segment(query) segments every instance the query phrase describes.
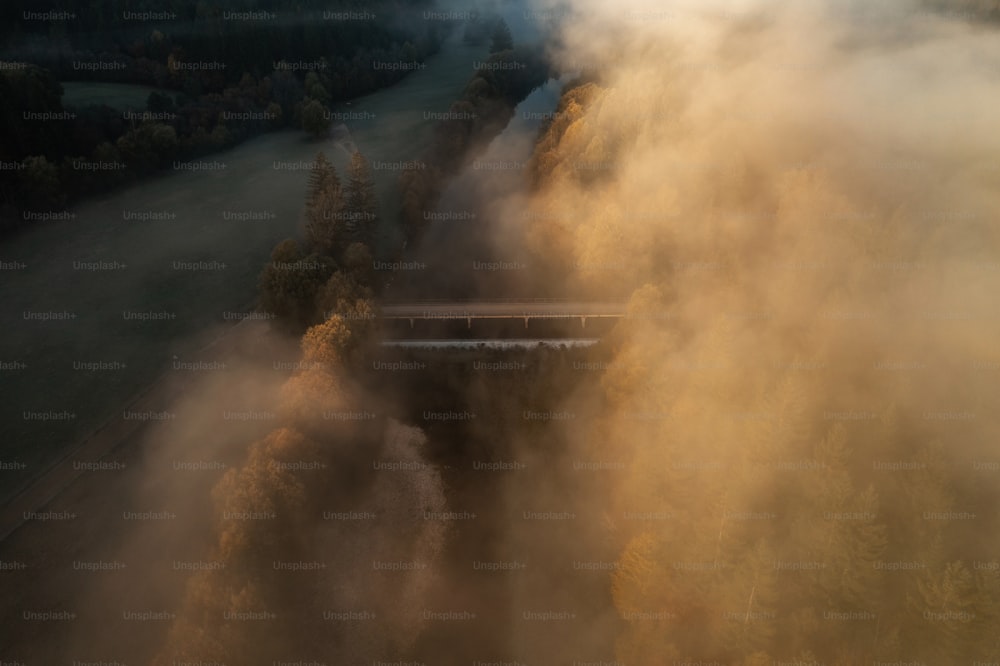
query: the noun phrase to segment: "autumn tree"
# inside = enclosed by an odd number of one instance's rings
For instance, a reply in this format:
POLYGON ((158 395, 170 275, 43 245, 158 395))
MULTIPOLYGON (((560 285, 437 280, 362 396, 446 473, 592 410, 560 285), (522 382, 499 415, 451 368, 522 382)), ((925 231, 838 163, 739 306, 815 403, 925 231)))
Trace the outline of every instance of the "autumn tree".
POLYGON ((263 655, 273 660, 301 642, 300 627, 287 609, 309 593, 308 583, 274 577, 271 564, 278 559, 305 558, 306 541, 303 537, 311 520, 310 499, 317 497, 323 479, 312 470, 296 469, 295 464, 305 460, 319 460, 323 452, 314 442, 294 428, 282 426, 250 446, 246 463, 242 467, 230 469, 211 491, 218 521, 217 541, 213 550, 213 559, 222 563, 224 567, 197 572, 188 583, 183 606, 165 647, 154 662, 155 666, 167 665, 182 660, 237 660, 241 663, 252 663, 263 655), (238 617, 240 613, 275 614, 269 619, 275 633, 262 634, 250 628, 257 624, 238 617))
POLYGON ((658 544, 661 540, 649 532, 643 532, 629 541, 622 553, 611 579, 611 591, 615 609, 626 624, 617 641, 617 655, 624 661, 641 664, 668 663, 678 655, 671 625, 676 625, 676 606, 661 603, 671 594, 668 564, 661 559, 658 544), (651 614, 652 620, 640 619, 646 614, 651 614))
POLYGON ((343 315, 353 312, 358 301, 369 300, 374 296, 371 289, 353 280, 349 274, 343 271, 338 271, 332 275, 319 291, 316 298, 316 305, 323 320, 335 314, 343 315))
POLYGON ((341 184, 335 168, 321 151, 316 157, 309 178, 308 191, 305 209, 305 234, 310 250, 328 257, 336 257, 346 241, 343 217, 345 203, 341 184))
POLYGON ((441 186, 440 182, 441 178, 440 173, 436 170, 411 168, 403 171, 399 177, 399 187, 401 194, 400 216, 407 241, 412 243, 418 239, 427 226, 427 222, 424 218, 425 213, 433 208, 440 194, 441 186))
POLYGON ((346 237, 352 242, 362 242, 372 247, 378 222, 378 203, 369 162, 359 151, 355 151, 351 156, 345 193, 345 216, 344 225, 346 237))
MULTIPOLYGON (((334 314, 321 322, 309 328, 302 337, 301 343, 303 368, 285 383, 281 391, 281 414, 308 434, 323 438, 336 431, 335 423, 326 418, 326 414, 351 408, 354 398, 349 388, 349 373, 356 368, 371 339, 363 331, 371 322, 363 317, 348 318, 334 314)), ((367 305, 356 305, 364 312, 367 305)))
POLYGON ((317 292, 335 270, 334 264, 329 258, 314 254, 304 256, 296 241, 289 239, 276 246, 259 280, 260 303, 265 311, 273 313, 284 326, 293 330, 303 330, 316 321, 315 298, 317 292))

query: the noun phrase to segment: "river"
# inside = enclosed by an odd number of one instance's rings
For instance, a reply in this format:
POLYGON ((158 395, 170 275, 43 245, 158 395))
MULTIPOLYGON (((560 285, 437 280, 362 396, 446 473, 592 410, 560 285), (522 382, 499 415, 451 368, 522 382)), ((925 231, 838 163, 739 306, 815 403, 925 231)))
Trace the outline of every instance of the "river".
MULTIPOLYGON (((6 319, 0 361, 24 363, 22 370, 4 371, 0 460, 26 463, 20 472, 4 471, 2 491, 7 496, 105 421, 117 416, 132 395, 165 374, 191 378, 170 407, 179 417, 156 430, 135 435, 107 460, 120 472, 89 471, 51 503, 52 510, 73 510, 74 521, 31 521, 0 545, 1 560, 30 560, 29 574, 18 579, 0 613, 10 619, 23 608, 65 608, 81 614, 67 629, 61 623, 27 623, 15 646, 26 663, 58 663, 84 653, 144 664, 165 640, 166 623, 123 621, 122 608, 179 608, 188 572, 175 570, 177 561, 204 561, 215 537, 209 491, 227 466, 240 466, 248 443, 269 427, 269 421, 224 421, 221 426, 218 410, 265 415, 275 402, 278 379, 261 379, 273 360, 295 361, 294 350, 264 348, 250 333, 252 321, 233 330, 216 359, 232 365, 233 373, 186 370, 185 361, 214 357, 200 349, 236 322, 223 313, 245 311, 255 295, 256 277, 275 242, 296 233, 309 171, 274 168, 275 163, 307 162, 321 149, 342 166, 352 144, 376 162, 417 158, 427 144, 434 124, 423 112, 445 111, 461 91, 486 47, 471 48, 453 40, 427 66, 393 87, 334 109, 354 116, 329 140, 314 143, 296 131, 264 135, 202 162, 225 164, 226 168, 200 171, 180 170, 73 209, 74 219, 38 225, 8 242, 0 259, 25 263, 28 268, 4 273, 0 296, 6 319), (127 562, 129 567, 111 575, 79 573, 69 562, 111 560, 127 562), (117 522, 123 509, 175 512, 179 520, 117 522), (26 411, 76 414, 72 419, 37 421, 23 418, 26 411), (214 270, 175 270, 174 261, 227 264, 214 270), (122 313, 174 313, 175 319, 143 321, 125 318, 122 313), (117 262, 127 265, 113 270, 82 270, 79 263, 117 262), (73 313, 77 318, 42 322, 24 314, 73 313), (124 213, 172 213, 172 219, 125 219, 124 213), (238 365, 249 356, 256 364, 238 365)), ((507 220, 495 202, 508 202, 522 191, 521 171, 495 172, 469 166, 445 193, 439 211, 476 205, 482 224, 433 223, 426 242, 411 252, 461 251, 483 237, 483 252, 507 220)), ((554 109, 560 84, 552 81, 520 104, 510 125, 478 159, 526 161, 539 125, 533 114, 554 109)), ((396 172, 376 173, 383 214, 391 228, 396 172)), ((489 543, 473 533, 454 539, 449 552, 461 554, 470 543, 489 543)), ((512 600, 503 594, 493 616, 515 616, 512 600)), ((498 500, 492 492, 477 488, 477 499, 485 508, 498 500)), ((490 626, 495 644, 506 644, 510 634, 490 626)), ((465 632, 447 629, 448 645, 465 632)), ((420 289, 434 290, 434 281, 426 281, 420 289)))
MULTIPOLYGON (((321 150, 342 167, 348 160, 344 143, 350 141, 372 161, 414 160, 428 144, 434 123, 423 114, 446 111, 472 75, 474 62, 483 58, 487 47, 461 44, 459 29, 436 56, 398 84, 332 110, 365 114, 361 120, 348 120, 333 137, 315 142, 298 131, 283 131, 254 138, 227 152, 206 157, 109 196, 86 201, 66 212, 70 218, 39 222, 3 244, 1 260, 24 268, 4 271, 0 289, 0 312, 6 324, 0 339, 0 462, 6 463, 0 479, 0 499, 5 500, 104 423, 121 416, 121 405, 166 372, 188 373, 183 359, 236 321, 255 299, 257 278, 275 243, 298 233, 308 174, 307 164, 321 150)), ((396 172, 383 171, 374 174, 386 227, 394 226, 396 172)))
POLYGON ((539 129, 545 117, 556 109, 563 84, 562 80, 550 80, 519 103, 508 126, 448 184, 429 222, 425 234, 418 246, 410 249, 406 258, 413 270, 400 271, 384 294, 385 301, 457 300, 548 297, 555 294, 539 291, 546 286, 524 248, 525 226, 522 203, 526 192, 526 166, 531 156, 539 129))

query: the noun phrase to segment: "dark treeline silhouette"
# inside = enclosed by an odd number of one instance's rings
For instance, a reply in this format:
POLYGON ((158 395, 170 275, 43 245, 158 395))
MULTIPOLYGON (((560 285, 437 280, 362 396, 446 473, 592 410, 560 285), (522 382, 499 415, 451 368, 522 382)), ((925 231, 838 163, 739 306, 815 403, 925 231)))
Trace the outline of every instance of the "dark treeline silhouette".
MULTIPOLYGON (((466 87, 460 99, 451 105, 448 118, 437 122, 433 144, 418 161, 420 167, 404 171, 398 180, 401 191, 401 220, 408 242, 412 243, 419 238, 426 225, 424 213, 434 208, 448 180, 508 124, 517 104, 552 75, 551 69, 540 47, 519 45, 492 53, 466 87)), ((492 44, 502 46, 509 45, 509 29, 499 20, 492 44)))
MULTIPOLYGON (((383 285, 375 280, 373 267, 380 217, 369 164, 360 152, 354 152, 344 181, 323 153, 318 154, 311 173, 303 223, 304 243, 290 238, 276 246, 260 280, 260 301, 263 308, 275 314, 290 330, 299 332, 326 319, 333 305, 344 299, 343 294, 363 294, 367 297, 378 293, 383 285)), ((448 178, 456 174, 475 148, 484 145, 506 126, 517 103, 548 78, 549 71, 543 56, 534 49, 507 50, 491 56, 469 82, 461 98, 450 106, 448 119, 437 121, 431 147, 422 161, 427 168, 406 171, 400 178, 403 194, 402 226, 408 242, 417 239, 424 225, 423 212, 432 208, 448 178)))
MULTIPOLYGON (((47 67, 62 81, 113 81, 160 86, 195 96, 204 92, 222 92, 223 86, 237 83, 245 72, 257 77, 269 75, 279 62, 309 62, 321 58, 327 60, 324 71, 333 83, 329 92, 337 99, 359 95, 398 79, 401 70, 371 68, 368 63, 373 57, 387 59, 432 53, 449 24, 412 20, 427 3, 386 0, 370 4, 366 9, 351 9, 350 3, 335 3, 323 12, 285 9, 279 1, 251 11, 274 11, 276 19, 246 20, 226 20, 222 9, 187 20, 149 21, 121 20, 99 32, 82 32, 77 21, 67 22, 74 30, 65 34, 43 36, 33 32, 8 36, 10 44, 2 53, 7 60, 24 60, 47 67), (183 68, 184 63, 223 62, 226 68, 197 71, 183 68), (337 20, 323 16, 337 16, 352 11, 362 13, 358 20, 337 20), (97 62, 115 67, 92 68, 84 65, 97 62)), ((21 21, 13 25, 39 26, 55 31, 58 21, 21 21)), ((226 12, 243 11, 227 7, 226 12)))
POLYGON ((302 332, 305 328, 325 321, 336 311, 347 317, 369 318, 369 311, 354 305, 371 298, 375 287, 372 249, 379 220, 378 206, 368 162, 360 152, 354 152, 349 165, 346 181, 342 183, 335 169, 323 153, 317 154, 310 177, 304 216, 304 243, 288 238, 276 246, 260 278, 260 306, 277 317, 279 323, 291 331, 302 332))
MULTIPOLYGON (((420 429, 411 429, 401 438, 384 418, 356 424, 334 420, 330 414, 359 412, 376 404, 401 422, 425 428, 432 438, 412 461, 421 465, 490 456, 501 450, 504 432, 521 420, 522 410, 554 406, 562 394, 553 385, 570 386, 571 371, 564 351, 523 355, 533 368, 522 377, 475 372, 456 384, 452 370, 423 375, 424 389, 369 368, 371 358, 395 359, 376 350, 379 336, 373 301, 379 286, 374 280, 372 252, 380 216, 368 162, 355 151, 345 173, 339 173, 322 152, 317 155, 309 178, 301 240, 289 239, 277 245, 260 279, 260 303, 286 331, 302 334, 302 368, 286 383, 278 428, 250 448, 245 465, 227 474, 214 490, 219 536, 211 558, 224 564, 216 570, 198 573, 188 585, 185 603, 156 663, 190 660, 239 660, 243 663, 264 663, 294 655, 343 660, 354 654, 366 662, 378 657, 435 652, 438 635, 415 618, 442 589, 430 585, 410 594, 405 586, 423 585, 410 575, 403 589, 391 574, 380 589, 379 575, 334 567, 301 578, 274 570, 276 562, 329 561, 332 544, 341 560, 357 549, 379 545, 379 553, 397 559, 408 554, 425 563, 436 556, 433 521, 411 522, 414 510, 442 510, 446 499, 435 465, 412 496, 378 484, 395 483, 400 475, 371 474, 369 461, 383 453, 396 461, 416 455, 420 429), (319 516, 330 507, 384 508, 372 533, 351 531, 351 546, 329 541, 330 523, 319 516), (423 409, 466 408, 482 413, 486 421, 460 434, 424 422, 423 409), (329 623, 323 613, 338 609, 378 611, 378 623, 329 623), (294 470, 294 461, 319 461, 323 470, 294 470), (474 436, 476 444, 459 453, 454 437, 474 436), (231 520, 232 515, 271 516, 274 520, 231 520), (263 632, 247 619, 274 619, 263 632), (352 599, 351 586, 364 585, 364 595, 352 599), (510 398, 502 405, 495 400, 496 390, 510 398), (394 524, 392 511, 410 517, 394 524)), ((456 171, 472 146, 501 131, 517 102, 547 78, 548 71, 538 54, 506 51, 491 57, 489 63, 529 61, 527 74, 480 70, 452 111, 466 109, 477 116, 474 123, 440 122, 432 155, 441 180, 456 171), (458 143, 447 144, 456 127, 462 128, 458 143)), ((452 648, 474 658, 485 645, 503 649, 507 635, 491 623, 485 631, 469 634, 452 648)), ((487 521, 475 529, 487 536, 496 525, 487 521)), ((461 474, 448 474, 448 484, 464 484, 461 474)), ((464 498, 464 491, 448 493, 447 502, 464 498)), ((532 437, 545 439, 545 427, 533 429, 532 437)), ((497 605, 491 611, 499 621, 505 608, 497 605)), ((452 575, 436 584, 454 585, 452 575)), ((370 569, 370 557, 356 564, 370 569)))
POLYGON ((10 16, 2 58, 12 66, 0 68, 0 162, 0 227, 7 230, 21 223, 23 211, 52 211, 92 194, 128 184, 175 161, 184 161, 225 149, 259 133, 284 127, 300 127, 319 136, 330 126, 329 109, 334 104, 395 83, 413 69, 381 67, 380 62, 419 62, 437 51, 450 23, 411 20, 426 3, 385 1, 360 7, 355 3, 324 4, 324 12, 301 3, 267 3, 249 9, 201 3, 198 9, 133 7, 128 11, 175 12, 178 19, 154 22, 123 19, 123 12, 103 13, 89 6, 49 8, 14 4, 4 9, 10 16), (61 81, 119 82, 157 87, 143 108, 121 109, 104 104, 79 107, 64 103, 61 81), (276 20, 224 20, 223 11, 274 11, 276 20), (48 11, 75 12, 79 19, 68 21, 24 20, 20 17, 48 11), (361 18, 336 19, 353 12, 361 18))

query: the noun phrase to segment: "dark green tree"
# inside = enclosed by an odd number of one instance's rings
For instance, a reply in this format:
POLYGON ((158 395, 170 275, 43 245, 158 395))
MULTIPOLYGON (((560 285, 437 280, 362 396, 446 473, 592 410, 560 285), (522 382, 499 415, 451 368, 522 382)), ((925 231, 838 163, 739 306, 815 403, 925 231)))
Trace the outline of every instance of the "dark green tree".
POLYGON ((463 41, 468 44, 479 44, 483 42, 488 34, 489 25, 477 14, 473 14, 467 20, 464 26, 463 33, 463 41))
POLYGON ((496 21, 491 37, 490 53, 496 53, 513 49, 514 45, 511 31, 505 19, 501 18, 496 21))
POLYGON ((314 71, 310 71, 306 76, 304 84, 305 93, 307 96, 319 101, 322 105, 328 105, 331 101, 331 97, 326 88, 321 81, 318 75, 314 71))
POLYGON ((60 113, 64 111, 61 100, 63 89, 53 73, 38 66, 31 65, 22 69, 0 69, 0 160, 19 160, 31 155, 44 155, 51 160, 58 154, 65 141, 63 131, 67 123, 52 123, 25 119, 26 113, 60 113))
POLYGON ((301 116, 302 129, 317 137, 321 136, 327 132, 331 124, 327 108, 317 99, 307 98, 302 107, 301 116))
POLYGON ((349 245, 342 254, 340 263, 343 270, 357 285, 368 286, 372 285, 374 274, 373 255, 369 247, 363 243, 356 242, 349 245))
POLYGON ((178 142, 176 131, 172 126, 163 123, 148 121, 128 131, 117 140, 116 147, 129 166, 137 170, 151 170, 171 159, 176 153, 178 142))
POLYGON ((167 94, 156 91, 152 91, 148 96, 146 104, 148 110, 153 113, 161 113, 173 111, 175 106, 174 100, 167 94))
POLYGON ((58 167, 51 163, 42 155, 33 155, 24 160, 25 167, 19 174, 19 183, 20 195, 25 203, 35 206, 55 206, 62 205, 64 198, 60 186, 58 167))

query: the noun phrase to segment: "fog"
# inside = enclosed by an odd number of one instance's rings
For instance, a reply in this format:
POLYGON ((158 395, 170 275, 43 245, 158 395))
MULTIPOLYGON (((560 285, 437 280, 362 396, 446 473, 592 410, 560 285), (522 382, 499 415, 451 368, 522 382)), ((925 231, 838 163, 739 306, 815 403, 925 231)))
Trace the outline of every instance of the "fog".
MULTIPOLYGON (((528 663, 798 660, 837 663, 915 659, 946 663, 989 653, 988 628, 995 610, 972 590, 996 590, 992 476, 997 333, 993 302, 998 273, 995 233, 989 223, 996 204, 998 140, 991 114, 998 49, 990 29, 900 5, 875 10, 815 4, 797 6, 676 4, 667 12, 651 4, 575 4, 562 38, 564 67, 593 62, 594 85, 572 92, 537 150, 535 180, 520 193, 480 177, 476 205, 502 224, 485 225, 497 253, 531 252, 542 279, 569 279, 570 292, 595 299, 630 293, 629 317, 597 350, 606 355, 597 399, 592 380, 555 385, 547 396, 573 418, 534 426, 507 417, 465 430, 466 438, 435 428, 436 447, 463 444, 538 471, 510 474, 480 488, 479 529, 495 535, 482 556, 528 564, 498 585, 471 584, 454 563, 440 561, 433 585, 419 576, 355 586, 360 566, 391 537, 393 560, 426 559, 445 540, 461 552, 471 547, 466 527, 413 535, 382 522, 367 531, 317 529, 307 552, 331 552, 342 566, 319 578, 336 609, 378 608, 385 620, 342 635, 336 651, 364 661, 404 659, 419 632, 441 633, 412 619, 424 608, 475 609, 492 602, 479 596, 490 589, 507 623, 470 623, 442 634, 507 649, 473 654, 528 663), (972 579, 949 568, 959 560, 972 579), (919 573, 896 572, 914 561, 919 573)), ((345 494, 352 506, 465 508, 476 492, 395 485, 380 481, 345 494)), ((492 383, 452 386, 469 404, 491 404, 492 383)), ((443 643, 422 643, 416 653, 446 662, 453 653, 443 643)))
POLYGON ((609 341, 614 357, 601 382, 613 407, 602 419, 597 455, 629 462, 608 490, 613 527, 628 544, 612 586, 619 611, 662 611, 660 624, 634 622, 618 636, 617 656, 625 661, 742 658, 856 663, 862 660, 924 659, 945 664, 992 653, 990 609, 973 605, 974 590, 996 589, 993 529, 996 417, 996 231, 999 134, 990 110, 995 104, 998 49, 994 27, 906 3, 868 5, 845 3, 672 3, 574 3, 559 59, 591 70, 595 83, 573 90, 536 155, 537 187, 529 214, 546 221, 531 230, 537 252, 553 252, 595 298, 615 287, 632 290, 630 318, 609 341), (977 571, 975 583, 950 597, 928 592, 963 568, 977 571), (830 573, 778 581, 779 563, 807 561, 830 573), (671 531, 629 520, 629 512, 663 512, 671 531), (919 562, 920 576, 885 573, 900 560, 919 562), (966 610, 947 621, 927 609, 966 610), (839 621, 842 613, 864 613, 863 622, 839 621), (864 527, 837 517, 867 515, 864 527))
MULTIPOLYGON (((919 3, 761 2, 584 0, 571 4, 534 2, 520 14, 524 26, 563 17, 550 54, 562 71, 584 74, 578 82, 564 80, 558 112, 541 130, 526 168, 495 176, 468 168, 446 192, 438 212, 480 211, 479 223, 440 222, 410 254, 435 265, 394 292, 422 296, 438 288, 469 298, 557 294, 579 300, 627 299, 627 317, 598 342, 527 351, 511 341, 472 349, 452 341, 383 346, 371 318, 334 317, 298 338, 249 321, 213 357, 232 366, 191 383, 163 407, 178 417, 147 429, 127 458, 140 472, 111 482, 102 501, 136 511, 175 512, 177 520, 148 520, 123 536, 116 527, 72 527, 63 537, 108 541, 106 558, 144 563, 121 577, 52 583, 43 595, 52 608, 69 600, 91 619, 111 607, 101 631, 75 630, 67 647, 39 648, 43 657, 149 658, 157 664, 206 663, 758 664, 969 663, 1000 659, 1000 581, 997 536, 998 336, 1000 135, 996 123, 1000 46, 995 30, 970 3, 934 11, 919 3), (472 260, 525 261, 530 271, 481 276, 467 270, 472 260), (120 610, 167 613, 160 624, 119 621, 120 610), (516 363, 476 367, 489 353, 516 363), (209 465, 178 472, 177 461, 209 465)), ((483 160, 527 160, 522 125, 485 150, 483 160)), ((370 131, 354 132, 360 151, 370 131)), ((535 94, 550 101, 555 83, 535 94)), ((61 506, 95 499, 69 496, 61 506)))

